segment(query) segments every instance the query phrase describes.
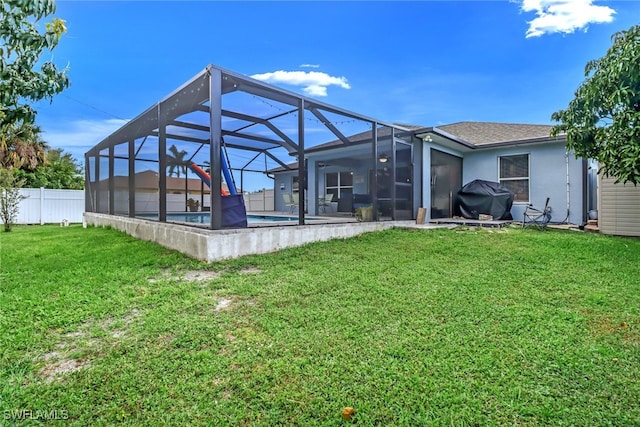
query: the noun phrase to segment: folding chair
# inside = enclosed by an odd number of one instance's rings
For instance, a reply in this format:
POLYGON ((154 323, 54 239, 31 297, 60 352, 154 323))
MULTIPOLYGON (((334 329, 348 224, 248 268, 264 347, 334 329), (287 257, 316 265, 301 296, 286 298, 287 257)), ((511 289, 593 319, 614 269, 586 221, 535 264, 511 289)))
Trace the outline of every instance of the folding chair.
POLYGON ((296 194, 282 193, 282 196, 285 206, 289 209, 289 213, 292 214, 297 206, 299 205, 298 200, 298 195, 296 194))
POLYGON ((332 206, 333 199, 334 195, 333 193, 328 193, 323 196, 319 198, 319 210, 325 213, 326 213, 326 208, 332 206))
POLYGON ((524 212, 523 223, 523 227, 530 225, 530 226, 534 226, 541 230, 544 230, 551 219, 551 208, 549 205, 550 198, 548 196, 546 199, 545 205, 543 209, 535 208, 531 203, 527 206, 524 212))

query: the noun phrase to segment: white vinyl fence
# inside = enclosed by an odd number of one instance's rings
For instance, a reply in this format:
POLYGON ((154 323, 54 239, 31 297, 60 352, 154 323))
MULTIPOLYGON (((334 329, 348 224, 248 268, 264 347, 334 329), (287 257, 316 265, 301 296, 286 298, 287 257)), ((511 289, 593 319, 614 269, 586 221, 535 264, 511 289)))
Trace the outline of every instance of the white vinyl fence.
POLYGON ((243 193, 245 202, 246 210, 249 212, 255 212, 274 211, 274 189, 264 189, 259 191, 248 193, 243 193))
MULTIPOLYGON (((34 224, 59 223, 66 219, 71 223, 83 223, 83 214, 85 207, 85 190, 40 189, 20 189, 20 193, 27 198, 21 200, 16 224, 34 224)), ((262 211, 273 211, 274 207, 273 190, 265 190, 244 194, 247 211, 257 212, 262 211)), ((136 209, 138 213, 158 212, 158 193, 138 193, 136 197, 136 209)), ((167 210, 171 212, 181 212, 185 210, 185 195, 167 194, 167 210)), ((122 192, 116 192, 115 203, 116 212, 126 213, 128 208, 128 193, 122 192)), ((189 196, 199 201, 201 196, 189 194, 189 196)), ((205 206, 208 206, 208 201, 206 196, 205 206)))
POLYGON ((20 194, 27 197, 20 202, 16 224, 34 224, 59 223, 66 219, 71 223, 80 223, 83 221, 84 203, 84 190, 66 190, 37 188, 35 189, 20 189, 20 194))

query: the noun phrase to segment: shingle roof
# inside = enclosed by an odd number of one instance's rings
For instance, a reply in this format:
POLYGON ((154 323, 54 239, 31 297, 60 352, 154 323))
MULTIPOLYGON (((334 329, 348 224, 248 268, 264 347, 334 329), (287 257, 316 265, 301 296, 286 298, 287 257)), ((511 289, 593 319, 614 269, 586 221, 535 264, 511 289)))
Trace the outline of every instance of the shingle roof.
MULTIPOLYGON (((359 143, 370 142, 371 138, 371 130, 348 136, 347 138, 350 142, 355 144, 359 143)), ((345 145, 338 139, 331 141, 307 148, 307 152, 325 149, 329 147, 345 145)), ((408 130, 413 131, 424 128, 424 126, 394 123, 394 125, 408 130)), ((378 133, 378 137, 385 137, 390 135, 391 128, 386 126, 379 129, 378 133)))
POLYGON ((550 138, 551 125, 516 124, 506 123, 483 122, 461 122, 457 123, 434 127, 469 143, 478 146, 490 144, 520 141, 545 138, 550 138))
MULTIPOLYGON (((150 170, 146 170, 135 174, 135 185, 137 190, 157 190, 159 186, 159 178, 157 172, 150 170)), ((167 191, 185 191, 185 178, 181 177, 166 176, 166 183, 167 191)), ((187 178, 186 183, 189 192, 200 192, 202 181, 198 178, 187 178)), ((114 176, 114 184, 116 189, 128 188, 128 176, 114 176)), ((106 186, 107 184, 107 179, 100 180, 100 184, 106 186)), ((223 190, 228 191, 227 184, 222 182, 223 190)), ((209 188, 204 184, 204 193, 209 193, 209 188)))
MULTIPOLYGON (((429 128, 405 124, 395 124, 418 134, 422 131, 435 132, 442 131, 441 135, 446 134, 445 138, 456 138, 459 142, 468 144, 469 148, 475 147, 480 148, 484 147, 489 148, 496 146, 524 143, 540 143, 557 141, 558 139, 550 136, 552 125, 521 124, 489 122, 478 122, 466 121, 429 128)), ((349 141, 355 144, 369 142, 371 137, 371 132, 367 131, 347 137, 349 141)), ((342 141, 335 140, 308 148, 307 153, 344 145, 342 141)), ((391 128, 385 127, 379 130, 379 137, 389 136, 391 128)), ((298 162, 288 165, 293 169, 298 169, 298 162)), ((282 167, 270 170, 275 173, 286 169, 282 167)))

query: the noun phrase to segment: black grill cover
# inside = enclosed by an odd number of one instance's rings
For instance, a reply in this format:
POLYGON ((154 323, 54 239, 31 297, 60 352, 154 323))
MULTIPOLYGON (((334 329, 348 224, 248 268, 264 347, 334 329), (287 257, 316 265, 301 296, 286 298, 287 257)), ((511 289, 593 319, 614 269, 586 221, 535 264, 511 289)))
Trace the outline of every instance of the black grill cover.
POLYGON ((475 180, 466 184, 457 194, 455 209, 460 216, 470 219, 478 219, 480 214, 484 214, 491 215, 494 220, 513 220, 510 210, 513 203, 514 195, 511 191, 499 183, 481 180, 475 180))

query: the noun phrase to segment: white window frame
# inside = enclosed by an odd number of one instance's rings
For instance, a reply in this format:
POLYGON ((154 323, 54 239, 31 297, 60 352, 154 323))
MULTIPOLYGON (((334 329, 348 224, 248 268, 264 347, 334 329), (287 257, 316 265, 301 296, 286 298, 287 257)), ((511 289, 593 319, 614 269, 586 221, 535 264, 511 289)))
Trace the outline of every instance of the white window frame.
POLYGON ((501 185, 505 181, 514 181, 527 180, 527 201, 518 200, 517 202, 514 198, 514 204, 529 204, 531 199, 531 153, 517 153, 517 154, 513 154, 498 156, 498 163, 497 167, 498 171, 498 181, 501 185), (502 169, 501 166, 502 159, 512 157, 524 156, 527 155, 527 175, 519 177, 502 177, 501 174, 502 169))

